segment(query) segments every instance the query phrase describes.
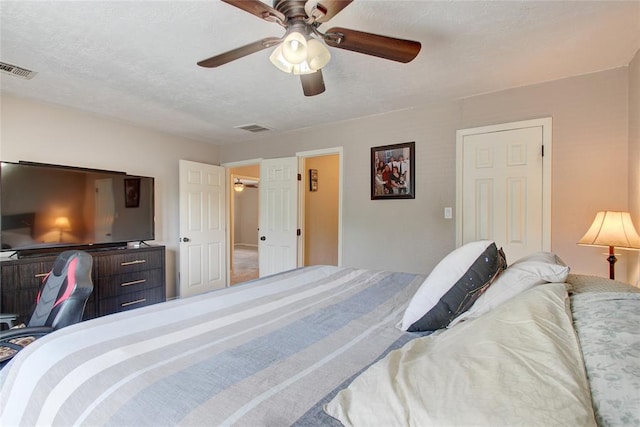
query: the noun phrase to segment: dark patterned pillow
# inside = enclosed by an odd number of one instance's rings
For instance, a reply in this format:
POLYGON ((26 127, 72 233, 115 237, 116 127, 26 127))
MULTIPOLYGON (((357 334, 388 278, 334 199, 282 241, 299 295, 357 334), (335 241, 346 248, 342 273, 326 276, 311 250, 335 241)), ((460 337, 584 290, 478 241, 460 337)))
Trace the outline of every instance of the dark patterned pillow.
POLYGON ((433 270, 417 291, 410 302, 404 314, 401 327, 405 331, 413 332, 424 331, 432 331, 446 327, 453 319, 468 309, 506 267, 506 260, 503 250, 497 248, 494 242, 487 240, 482 240, 466 244, 448 254, 433 270))

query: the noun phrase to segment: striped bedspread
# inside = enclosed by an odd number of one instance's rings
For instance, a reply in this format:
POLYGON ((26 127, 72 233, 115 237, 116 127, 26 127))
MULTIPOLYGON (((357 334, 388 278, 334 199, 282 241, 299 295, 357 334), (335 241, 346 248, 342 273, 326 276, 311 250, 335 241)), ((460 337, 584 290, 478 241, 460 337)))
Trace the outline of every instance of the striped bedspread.
POLYGON ((22 351, 0 374, 0 426, 59 425, 159 426, 166 425, 244 425, 248 426, 327 425, 336 422, 322 412, 322 403, 329 400, 369 365, 416 336, 396 329, 404 308, 425 277, 412 274, 318 266, 300 269, 222 290, 103 317, 65 328, 39 340, 22 351))

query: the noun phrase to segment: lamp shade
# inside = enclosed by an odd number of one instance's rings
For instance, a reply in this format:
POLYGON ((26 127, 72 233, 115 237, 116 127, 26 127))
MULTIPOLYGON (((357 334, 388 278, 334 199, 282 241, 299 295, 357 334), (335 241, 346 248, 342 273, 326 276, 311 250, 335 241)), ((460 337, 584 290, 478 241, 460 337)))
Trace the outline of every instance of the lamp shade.
POLYGON ((69 231, 70 229, 70 222, 68 217, 61 216, 56 218, 54 223, 55 227, 61 230, 69 231))
POLYGON ((640 249, 640 237, 633 224, 629 212, 611 211, 600 211, 597 214, 591 226, 583 237, 578 241, 578 245, 603 246, 631 249, 640 249))
POLYGON ((307 59, 307 42, 305 36, 297 31, 293 31, 287 36, 282 44, 282 53, 285 59, 292 64, 298 64, 307 59))
POLYGON ((324 67, 329 61, 331 56, 330 53, 323 43, 318 40, 311 38, 307 43, 307 61, 309 64, 310 69, 314 72, 324 67))
POLYGON ((277 46, 274 50, 270 56, 270 60, 272 64, 282 71, 286 73, 292 73, 294 65, 287 61, 282 52, 283 48, 281 43, 281 45, 277 46))

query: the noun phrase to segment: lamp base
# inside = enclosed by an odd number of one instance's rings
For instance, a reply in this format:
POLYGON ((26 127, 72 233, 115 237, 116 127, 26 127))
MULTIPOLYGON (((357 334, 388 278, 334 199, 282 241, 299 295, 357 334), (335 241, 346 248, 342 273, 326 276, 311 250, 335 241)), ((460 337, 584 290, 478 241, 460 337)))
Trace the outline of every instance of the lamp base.
POLYGON ((613 280, 614 280, 615 276, 615 266, 614 266, 617 260, 617 259, 614 253, 614 248, 613 246, 609 246, 609 256, 607 259, 609 263, 609 278, 613 280))

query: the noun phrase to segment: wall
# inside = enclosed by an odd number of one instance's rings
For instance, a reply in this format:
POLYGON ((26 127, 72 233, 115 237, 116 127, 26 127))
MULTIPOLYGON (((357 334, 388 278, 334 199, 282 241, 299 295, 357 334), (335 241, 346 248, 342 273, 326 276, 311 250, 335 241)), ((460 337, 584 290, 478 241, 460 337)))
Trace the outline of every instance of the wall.
POLYGON ((212 145, 145 129, 122 122, 107 119, 67 108, 39 103, 3 94, 0 109, 2 124, 0 131, 0 159, 8 161, 28 160, 29 161, 124 171, 136 175, 151 176, 155 177, 156 243, 167 246, 167 294, 170 298, 176 295, 176 263, 178 248, 179 220, 178 207, 178 160, 183 159, 214 164, 219 164, 219 148, 212 145))
POLYGON ((241 192, 233 191, 234 203, 234 244, 244 244, 258 246, 258 240, 259 203, 259 188, 247 187, 241 192))
MULTIPOLYGON (((599 210, 627 210, 628 156, 628 71, 627 67, 479 96, 463 100, 461 126, 465 128, 490 124, 551 116, 553 120, 552 211, 552 249, 575 271, 608 277, 605 248, 577 246, 576 242, 584 235, 599 210)), ((628 251, 621 251, 616 269, 616 279, 626 281, 628 251)))
MULTIPOLYGON (((571 266, 573 272, 606 276, 606 262, 602 249, 576 246, 576 242, 586 230, 598 209, 633 209, 638 220, 638 148, 637 113, 630 121, 629 110, 638 111, 638 55, 630 68, 627 67, 449 102, 441 102, 403 111, 399 111, 266 137, 259 141, 217 147, 144 129, 67 109, 6 96, 2 98, 1 158, 7 160, 26 160, 111 169, 122 169, 132 174, 148 175, 156 177, 157 241, 168 246, 168 295, 175 295, 175 262, 178 245, 178 162, 180 158, 217 164, 250 159, 292 156, 297 152, 342 146, 344 167, 343 206, 343 266, 427 273, 455 246, 454 222, 443 218, 443 207, 455 206, 455 133, 456 129, 550 116, 554 119, 552 248, 571 266), (412 200, 370 200, 370 147, 408 141, 416 141, 416 198, 412 200)), ((617 266, 618 279, 627 280, 629 251, 622 251, 617 266)))
POLYGON ((343 190, 342 235, 343 247, 342 262, 344 266, 422 273, 428 273, 440 259, 455 247, 454 222, 443 218, 443 207, 455 205, 455 133, 459 120, 459 106, 455 101, 403 111, 390 113, 271 136, 257 142, 221 146, 221 162, 228 162, 259 158, 271 158, 292 156, 299 152, 342 146, 344 171, 343 190), (400 200, 370 200, 370 147, 416 141, 416 198, 400 200))
MULTIPOLYGON (((300 151, 340 146, 344 147, 343 230, 343 265, 388 270, 428 273, 442 257, 454 248, 455 230, 453 221, 443 219, 443 207, 455 206, 455 130, 460 129, 551 116, 553 120, 552 249, 570 265, 575 273, 607 276, 607 264, 602 249, 577 246, 577 242, 587 229, 599 209, 627 209, 629 180, 627 156, 629 152, 628 97, 628 67, 611 70, 449 102, 441 103, 287 133, 255 142, 220 147, 223 162, 290 156, 300 151), (370 147, 408 141, 416 141, 416 200, 370 200, 370 147)), ((617 264, 617 279, 627 280, 627 255, 622 253, 617 264)))
POLYGON ((304 199, 305 205, 304 244, 305 251, 304 258, 304 265, 338 265, 338 227, 339 205, 338 195, 339 189, 339 155, 329 155, 306 158, 304 171, 305 193, 304 199), (317 191, 310 191, 309 184, 309 169, 314 169, 318 171, 318 184, 317 191))
MULTIPOLYGON (((233 249, 231 245, 237 243, 241 243, 258 244, 258 223, 260 215, 260 204, 259 191, 255 191, 255 200, 250 201, 247 205, 242 207, 247 221, 242 221, 242 225, 237 225, 236 221, 242 214, 237 211, 236 202, 242 203, 241 199, 237 201, 235 196, 231 199, 230 214, 230 227, 229 244, 233 260, 233 249), (255 208, 251 207, 255 204, 255 208)), ((260 164, 259 162, 249 165, 227 168, 229 180, 229 194, 234 194, 233 187, 233 183, 236 177, 241 178, 248 178, 260 181, 260 164)))
MULTIPOLYGON (((640 233, 640 49, 635 56, 629 67, 629 180, 629 209, 636 228, 640 233)), ((633 284, 640 287, 640 252, 628 252, 628 256, 630 261, 628 267, 628 281, 633 284)))

